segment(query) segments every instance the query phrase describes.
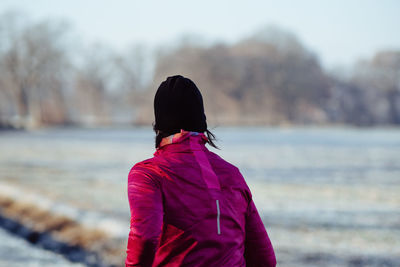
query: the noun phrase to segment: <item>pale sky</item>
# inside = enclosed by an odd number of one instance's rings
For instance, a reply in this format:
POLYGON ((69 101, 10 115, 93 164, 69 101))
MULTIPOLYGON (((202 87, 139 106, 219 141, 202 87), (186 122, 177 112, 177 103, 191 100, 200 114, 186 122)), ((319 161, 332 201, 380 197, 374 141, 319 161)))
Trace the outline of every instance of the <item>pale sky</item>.
POLYGON ((0 13, 14 9, 23 11, 35 21, 50 18, 66 19, 86 42, 102 42, 121 50, 131 44, 141 44, 151 47, 159 46, 172 42, 185 34, 193 34, 198 35, 209 41, 235 42, 268 25, 275 25, 295 33, 306 46, 317 54, 326 67, 347 66, 362 58, 370 58, 376 51, 384 49, 400 49, 400 1, 396 0, 285 0, 274 1, 264 0, 223 1, 213 0, 191 1, 170 0, 166 1, 143 0, 139 1, 127 0, 12 0, 0 0, 0 13))

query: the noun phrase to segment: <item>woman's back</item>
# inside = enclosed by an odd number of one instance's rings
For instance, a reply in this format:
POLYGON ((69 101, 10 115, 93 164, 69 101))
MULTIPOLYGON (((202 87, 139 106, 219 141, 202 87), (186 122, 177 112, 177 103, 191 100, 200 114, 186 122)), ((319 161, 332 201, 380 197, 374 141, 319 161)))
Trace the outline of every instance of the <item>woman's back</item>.
POLYGON ((263 224, 254 205, 250 191, 245 181, 237 168, 208 150, 205 145, 207 138, 203 133, 191 132, 181 130, 179 134, 163 139, 153 158, 138 163, 130 170, 128 182, 128 192, 131 209, 131 230, 129 235, 126 266, 266 266, 275 266, 276 262, 273 249, 263 224))

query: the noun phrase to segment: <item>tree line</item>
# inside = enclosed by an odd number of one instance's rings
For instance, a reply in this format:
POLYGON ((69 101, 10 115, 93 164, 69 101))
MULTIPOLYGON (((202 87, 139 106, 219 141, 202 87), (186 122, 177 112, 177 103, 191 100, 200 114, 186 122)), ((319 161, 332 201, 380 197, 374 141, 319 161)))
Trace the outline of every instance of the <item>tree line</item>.
POLYGON ((193 79, 203 93, 207 118, 211 125, 266 125, 301 124, 400 125, 400 51, 381 51, 363 61, 358 62, 346 75, 340 76, 325 70, 314 53, 304 46, 294 34, 277 28, 268 27, 233 44, 219 43, 205 45, 195 39, 183 41, 172 46, 158 48, 149 58, 149 51, 139 46, 133 46, 118 52, 102 44, 84 45, 79 41, 79 35, 72 30, 67 23, 53 20, 33 22, 16 13, 5 13, 0 16, 0 124, 4 127, 37 127, 49 125, 71 125, 90 126, 120 124, 149 124, 153 121, 152 104, 155 91, 160 83, 169 75, 181 74, 193 79))

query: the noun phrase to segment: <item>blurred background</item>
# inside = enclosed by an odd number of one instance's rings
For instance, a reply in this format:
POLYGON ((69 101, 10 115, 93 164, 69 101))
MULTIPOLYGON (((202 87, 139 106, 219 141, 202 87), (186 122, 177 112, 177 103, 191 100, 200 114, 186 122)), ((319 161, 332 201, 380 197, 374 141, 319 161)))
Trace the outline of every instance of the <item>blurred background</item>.
POLYGON ((192 79, 202 91, 210 130, 216 134, 221 151, 209 148, 239 167, 253 192, 254 198, 276 251, 279 266, 400 266, 400 102, 400 2, 393 0, 305 1, 205 1, 194 3, 183 1, 49 1, 1 0, 0 8, 0 240, 0 266, 122 266, 129 229, 129 210, 126 193, 126 177, 133 164, 150 157, 154 151, 153 114, 153 97, 158 86, 167 76, 181 74, 192 79))

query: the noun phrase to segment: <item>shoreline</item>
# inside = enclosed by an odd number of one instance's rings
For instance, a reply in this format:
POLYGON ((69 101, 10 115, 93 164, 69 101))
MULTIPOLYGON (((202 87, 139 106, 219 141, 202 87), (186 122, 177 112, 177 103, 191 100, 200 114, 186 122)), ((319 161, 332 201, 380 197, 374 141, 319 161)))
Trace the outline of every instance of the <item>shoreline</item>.
MULTIPOLYGON (((250 128, 261 129, 263 128, 268 129, 330 129, 375 130, 384 129, 392 130, 396 130, 400 129, 400 124, 374 124, 364 125, 344 123, 292 123, 270 124, 246 123, 209 123, 209 130, 214 130, 219 128, 226 129, 250 128)), ((145 129, 147 128, 152 129, 152 123, 144 124, 103 124, 90 125, 80 124, 64 124, 42 125, 34 127, 26 127, 7 125, 0 125, 0 133, 5 132, 32 132, 44 130, 71 130, 75 129, 90 130, 108 130, 113 129, 118 130, 145 129)))
POLYGON ((123 247, 118 247, 108 234, 98 229, 91 229, 68 217, 61 215, 54 214, 33 204, 17 200, 7 196, 0 196, 0 227, 4 229, 11 234, 24 239, 30 243, 41 248, 61 255, 72 263, 81 263, 91 267, 107 267, 122 266, 122 260, 119 256, 123 247))
POLYGON ((38 232, 16 221, 6 217, 0 214, 0 228, 5 229, 9 233, 16 237, 21 238, 38 247, 42 249, 47 250, 53 252, 62 256, 69 261, 73 263, 81 263, 87 266, 106 266, 101 264, 100 260, 97 254, 88 252, 80 246, 76 246, 65 243, 55 239, 49 233, 45 232, 38 232))

